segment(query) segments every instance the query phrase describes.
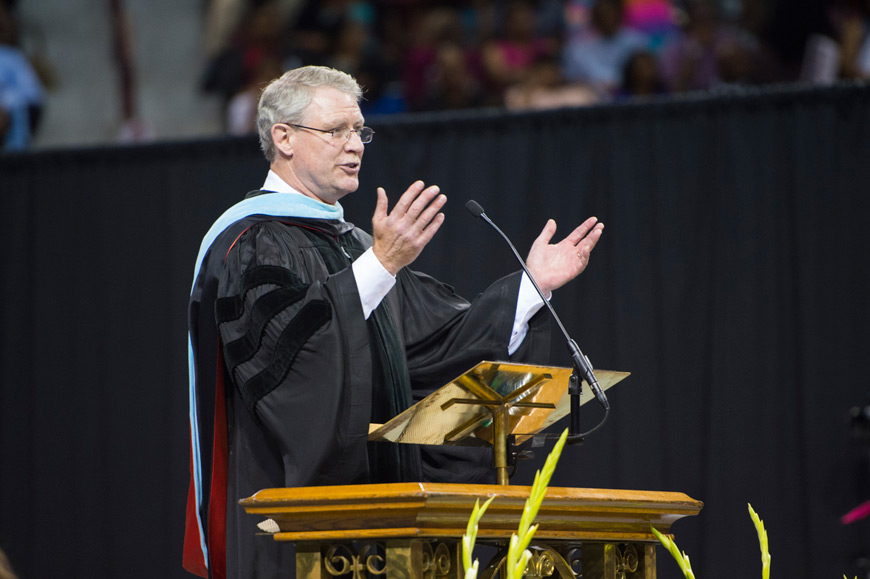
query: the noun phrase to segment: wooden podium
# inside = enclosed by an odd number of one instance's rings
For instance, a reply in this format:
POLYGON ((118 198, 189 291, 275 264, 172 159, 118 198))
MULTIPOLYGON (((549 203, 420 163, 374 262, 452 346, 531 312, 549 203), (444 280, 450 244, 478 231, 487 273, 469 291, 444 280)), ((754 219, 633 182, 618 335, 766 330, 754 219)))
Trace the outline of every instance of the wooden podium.
MULTIPOLYGON (((495 497, 479 524, 477 545, 493 545, 497 551, 478 579, 488 579, 501 574, 510 535, 516 531, 531 487, 508 485, 507 437, 514 436, 520 443, 569 414, 568 384, 572 369, 486 361, 479 364, 383 425, 372 425, 368 440, 412 444, 492 444, 499 485, 477 485, 418 483, 267 489, 239 502, 248 513, 267 518, 274 540, 296 543, 296 579, 376 579, 463 579, 461 540, 476 500, 495 497)), ((677 519, 698 514, 703 504, 681 493, 563 488, 549 488, 535 522, 539 524, 525 576, 534 579, 549 577, 595 579, 655 579, 657 539, 649 526, 666 534, 677 519)), ((626 377, 628 372, 596 371, 601 388, 607 389, 626 377)), ((580 394, 579 405, 594 399, 588 387, 580 394)))
MULTIPOLYGON (((524 486, 401 483, 393 484, 267 489, 239 502, 248 513, 274 521, 273 540, 296 543, 296 579, 326 579, 345 577, 356 579, 462 579, 461 542, 475 500, 496 496, 480 523, 477 545, 492 545, 498 550, 488 565, 483 559, 480 579, 488 579, 500 573, 510 535, 516 530, 530 487, 524 486)), ((527 568, 526 577, 540 579, 551 576, 567 579, 582 575, 583 579, 655 579, 657 540, 649 526, 668 534, 671 524, 682 517, 696 515, 704 505, 682 493, 570 488, 549 488, 536 520, 539 525, 533 544, 533 557, 527 568)))

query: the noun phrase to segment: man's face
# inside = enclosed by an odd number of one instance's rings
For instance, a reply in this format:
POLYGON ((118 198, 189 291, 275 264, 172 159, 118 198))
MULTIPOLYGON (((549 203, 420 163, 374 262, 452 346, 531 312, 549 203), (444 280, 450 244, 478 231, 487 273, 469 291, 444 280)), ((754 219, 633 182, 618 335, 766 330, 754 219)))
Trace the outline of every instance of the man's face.
MULTIPOLYGON (((330 134, 291 126, 288 130, 293 133, 292 155, 288 162, 290 174, 286 180, 302 193, 328 204, 333 204, 347 194, 355 191, 359 185, 358 176, 365 147, 355 131, 348 139, 335 138, 330 134)), ((331 87, 318 87, 299 124, 318 129, 328 130, 342 128, 361 129, 364 119, 356 102, 352 96, 331 87)))

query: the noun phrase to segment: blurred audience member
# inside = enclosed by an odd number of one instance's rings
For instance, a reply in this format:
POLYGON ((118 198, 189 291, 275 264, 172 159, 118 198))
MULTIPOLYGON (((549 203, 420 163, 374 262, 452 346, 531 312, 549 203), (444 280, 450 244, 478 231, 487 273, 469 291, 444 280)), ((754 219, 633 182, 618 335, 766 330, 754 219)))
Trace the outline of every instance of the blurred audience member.
POLYGON ((268 68, 274 60, 283 64, 284 55, 283 44, 286 23, 282 17, 284 13, 278 0, 270 0, 251 7, 242 20, 228 47, 209 62, 203 81, 203 89, 221 95, 226 104, 236 95, 244 91, 253 83, 264 67, 268 68))
POLYGON ((670 90, 677 92, 693 90, 709 90, 725 86, 753 82, 752 56, 757 50, 757 44, 748 32, 725 24, 719 19, 717 7, 709 0, 699 0, 689 6, 687 25, 682 35, 665 49, 661 56, 662 72, 670 90))
POLYGON ((481 47, 492 39, 496 38, 503 22, 503 2, 499 0, 466 0, 450 10, 454 11, 459 17, 463 33, 462 41, 465 46, 481 47))
POLYGON ((368 65, 358 71, 357 80, 364 90, 363 100, 359 104, 361 111, 365 116, 374 115, 381 115, 401 113, 407 111, 407 105, 401 81, 395 80, 395 74, 386 73, 382 70, 377 70, 374 66, 368 65))
POLYGON ((415 18, 412 25, 411 44, 405 56, 402 76, 407 103, 411 110, 431 110, 436 101, 447 99, 455 103, 467 99, 459 94, 480 84, 480 69, 478 52, 465 48, 464 40, 465 36, 459 13, 447 7, 427 8, 415 18))
POLYGON ((564 7, 564 36, 567 43, 584 41, 595 34, 592 24, 592 7, 595 0, 566 0, 564 7))
POLYGON ((224 51, 227 47, 233 34, 237 29, 241 20, 247 9, 248 0, 209 0, 205 10, 205 20, 203 30, 204 48, 208 58, 212 58, 224 51))
POLYGON ((327 56, 325 60, 326 65, 355 76, 361 67, 367 56, 368 30, 362 22, 348 19, 343 24, 335 41, 334 48, 327 56))
POLYGON ((0 3, 0 110, 3 118, 0 122, 0 134, 2 134, 2 151, 24 150, 30 146, 32 137, 38 127, 44 103, 44 89, 33 67, 24 52, 15 45, 17 38, 17 29, 14 21, 4 4, 0 3))
POLYGON ((373 34, 373 29, 378 23, 374 12, 368 4, 357 3, 351 5, 335 43, 333 50, 326 58, 326 65, 354 76, 365 90, 364 99, 359 105, 366 114, 389 114, 405 110, 405 104, 401 86, 397 84, 400 75, 394 43, 399 41, 389 38, 385 28, 379 38, 373 34))
POLYGON ((653 53, 641 50, 631 56, 624 67, 621 85, 617 97, 621 99, 635 97, 660 95, 667 93, 659 68, 659 63, 653 53))
POLYGON ((207 59, 214 59, 233 45, 237 41, 236 36, 243 25, 243 21, 253 11, 263 4, 272 4, 278 22, 285 23, 291 22, 300 8, 301 0, 205 0, 203 34, 203 44, 207 59))
POLYGON ((257 62, 255 70, 245 86, 228 101, 226 108, 226 132, 232 135, 247 135, 257 132, 256 121, 258 101, 262 90, 270 81, 279 76, 284 72, 280 61, 275 56, 267 56, 257 62))
POLYGON ((502 33, 497 37, 484 44, 482 51, 482 61, 485 78, 486 100, 489 105, 501 104, 504 91, 509 87, 524 81, 534 62, 543 57, 553 55, 557 52, 558 47, 556 38, 538 36, 536 29, 536 14, 534 5, 529 0, 512 0, 507 7, 502 33))
POLYGON ((566 25, 565 16, 565 0, 539 0, 533 4, 536 6, 536 23, 537 33, 539 37, 555 40, 558 45, 552 47, 554 50, 560 47, 564 39, 566 25))
POLYGON ((844 78, 859 79, 870 79, 870 0, 852 0, 838 17, 840 60, 840 76, 844 78))
POLYGON ((537 110, 590 105, 598 102, 599 98, 596 91, 585 85, 566 83, 561 72, 561 67, 558 59, 546 57, 535 61, 524 81, 509 88, 505 95, 505 105, 508 109, 517 110, 537 110))
POLYGON ((825 35, 815 34, 808 38, 802 63, 799 79, 800 81, 818 84, 831 84, 837 81, 841 74, 841 49, 836 40, 825 35))
POLYGON ((592 86, 603 95, 612 95, 619 87, 622 77, 623 68, 631 55, 638 51, 647 49, 648 41, 645 36, 634 30, 627 28, 623 23, 623 5, 621 0, 595 0, 591 8, 590 17, 590 25, 589 33, 573 36, 563 50, 563 73, 568 82, 581 82, 592 86))
POLYGON ((769 12, 757 35, 767 60, 765 73, 761 80, 765 82, 793 82, 797 80, 803 67, 809 39, 815 35, 820 35, 834 38, 835 34, 830 16, 830 8, 837 0, 789 0, 769 3, 769 12))
POLYGON ((426 91, 421 110, 434 110, 461 109, 477 107, 483 105, 483 95, 481 85, 477 77, 473 72, 466 54, 462 47, 454 43, 443 43, 438 48, 426 87, 426 91))
POLYGON ((649 41, 649 48, 654 54, 671 41, 671 40, 679 31, 674 15, 675 11, 669 0, 625 0, 624 23, 626 27, 637 31, 644 35, 649 41))
POLYGON ((348 19, 351 0, 307 0, 304 4, 290 35, 290 54, 296 59, 293 65, 326 65, 329 56, 335 52, 336 44, 348 19))

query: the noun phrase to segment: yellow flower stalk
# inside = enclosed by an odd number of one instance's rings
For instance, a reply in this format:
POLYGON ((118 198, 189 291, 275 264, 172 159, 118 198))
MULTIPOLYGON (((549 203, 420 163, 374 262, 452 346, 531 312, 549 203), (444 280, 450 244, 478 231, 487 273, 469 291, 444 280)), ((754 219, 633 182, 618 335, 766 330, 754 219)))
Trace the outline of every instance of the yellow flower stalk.
POLYGON ((758 534, 761 552, 762 568, 762 575, 763 579, 769 579, 771 558, 768 546, 768 538, 767 531, 765 530, 763 522, 748 502, 748 508, 750 516, 754 524, 758 534))
POLYGON ((529 497, 525 504, 517 533, 512 534, 508 552, 505 573, 507 579, 522 579, 528 561, 532 553, 527 549, 538 526, 530 524, 536 517, 566 441, 569 429, 565 429, 547 458, 542 469, 537 472, 529 497))
MULTIPOLYGON (((749 513, 758 534, 761 551, 762 567, 762 579, 769 579, 771 558, 768 545, 768 536, 762 521, 749 503, 748 505, 749 513)), ((652 531, 669 552, 679 565, 686 579, 695 579, 690 563, 689 558, 684 552, 680 552, 675 543, 670 537, 664 535, 652 526, 652 531)))
POLYGON ((477 575, 478 563, 476 559, 472 562, 472 555, 477 534, 479 522, 488 507, 495 497, 490 497, 481 507, 478 499, 475 504, 467 526, 466 533, 462 539, 462 549, 463 565, 466 579, 475 579, 477 575))
MULTIPOLYGON (((537 515, 553 473, 566 441, 569 429, 565 429, 546 460, 542 469, 537 472, 529 497, 525 504, 517 533, 513 533, 510 540, 505 569, 505 579, 522 579, 532 553, 527 549, 538 526, 531 524, 537 515)), ((479 522, 494 497, 490 497, 481 507, 477 501, 470 517, 465 534, 462 540, 462 555, 465 579, 477 579, 478 563, 476 559, 472 562, 472 554, 477 534, 479 522)))
POLYGON ((693 573, 688 555, 684 552, 680 552, 675 543, 670 537, 664 535, 652 526, 651 529, 661 543, 662 543, 678 564, 686 579, 695 579, 694 573, 693 573))

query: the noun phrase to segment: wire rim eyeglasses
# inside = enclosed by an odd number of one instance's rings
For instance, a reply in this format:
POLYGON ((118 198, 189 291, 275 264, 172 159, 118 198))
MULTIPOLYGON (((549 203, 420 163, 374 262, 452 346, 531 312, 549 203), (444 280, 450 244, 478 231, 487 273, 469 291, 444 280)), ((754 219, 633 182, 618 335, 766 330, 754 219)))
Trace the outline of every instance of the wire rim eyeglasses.
POLYGON ((326 130, 293 123, 284 123, 294 127, 330 134, 333 139, 340 142, 348 141, 352 133, 356 133, 362 143, 367 144, 371 142, 375 132, 370 128, 365 126, 358 129, 350 129, 346 127, 326 130))

